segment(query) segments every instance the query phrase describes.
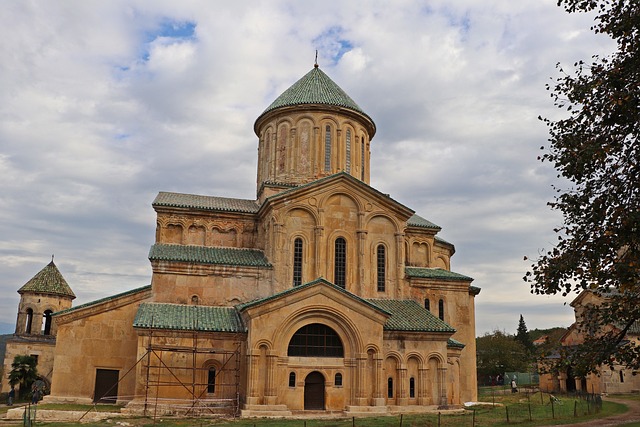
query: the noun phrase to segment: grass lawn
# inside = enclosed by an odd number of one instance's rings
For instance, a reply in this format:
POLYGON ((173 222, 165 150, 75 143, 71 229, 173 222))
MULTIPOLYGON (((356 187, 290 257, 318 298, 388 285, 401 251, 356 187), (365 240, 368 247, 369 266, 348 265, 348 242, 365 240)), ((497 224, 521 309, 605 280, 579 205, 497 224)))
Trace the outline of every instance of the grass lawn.
MULTIPOLYGON (((405 415, 389 416, 368 418, 324 419, 305 420, 297 419, 212 419, 208 418, 182 419, 167 417, 160 417, 155 420, 148 418, 122 418, 90 423, 81 423, 85 427, 120 426, 143 427, 149 426, 166 427, 221 427, 225 426, 246 427, 393 427, 401 426, 406 427, 447 427, 472 426, 475 417, 475 427, 496 427, 517 425, 522 426, 537 426, 553 424, 570 424, 625 412, 627 406, 616 403, 604 401, 601 411, 596 415, 592 404, 569 397, 560 396, 559 401, 551 405, 548 394, 532 393, 521 392, 516 394, 506 393, 502 394, 499 388, 493 390, 481 390, 480 399, 488 403, 454 414, 441 414, 439 425, 438 414, 405 415), (507 422, 507 412, 509 412, 509 422, 507 422), (530 412, 533 421, 529 421, 530 412)), ((37 409, 50 409, 84 411, 94 410, 92 405, 64 405, 40 404, 37 409)), ((80 423, 51 423, 37 422, 37 426, 58 427, 77 427, 80 423)), ((96 411, 116 412, 120 407, 113 405, 98 405, 96 411)), ((631 423, 626 427, 640 427, 640 423, 631 423)), ((630 395, 629 398, 640 399, 638 395, 630 395)), ((615 396, 622 399, 627 396, 615 396)))

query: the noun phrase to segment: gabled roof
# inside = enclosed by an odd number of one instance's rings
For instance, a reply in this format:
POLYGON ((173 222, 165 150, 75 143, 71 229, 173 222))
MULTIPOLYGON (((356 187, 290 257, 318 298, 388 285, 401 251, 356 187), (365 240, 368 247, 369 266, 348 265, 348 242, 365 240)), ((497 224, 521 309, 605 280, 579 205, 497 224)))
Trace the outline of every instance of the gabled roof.
POLYGON ((390 316, 386 321, 383 328, 387 331, 426 332, 441 332, 452 333, 456 330, 432 314, 427 310, 416 302, 412 300, 398 300, 364 299, 330 282, 323 278, 319 278, 311 282, 290 288, 270 296, 245 303, 237 305, 236 308, 239 311, 278 299, 314 286, 327 286, 356 300, 378 311, 390 316))
POLYGON ((431 332, 448 332, 452 333, 456 331, 455 329, 437 317, 413 300, 397 300, 375 299, 368 299, 369 302, 390 313, 391 317, 386 322, 383 330, 392 331, 431 332))
POLYGON ((366 192, 372 193, 384 200, 404 211, 406 215, 411 215, 415 212, 410 208, 395 200, 387 194, 383 193, 371 186, 345 172, 339 172, 307 183, 279 192, 267 198, 261 207, 265 207, 269 205, 269 202, 274 202, 280 199, 290 197, 298 192, 314 187, 326 184, 332 181, 345 180, 366 192))
POLYGON ((193 208, 197 209, 215 211, 235 212, 246 213, 256 213, 259 208, 258 202, 252 200, 218 197, 167 192, 160 192, 157 196, 152 204, 153 207, 193 208))
POLYGON ((464 275, 453 272, 439 268, 413 267, 405 267, 405 275, 409 277, 423 278, 440 280, 447 281, 473 281, 472 278, 464 275))
POLYGON ((52 314, 56 316, 69 313, 78 311, 82 309, 88 308, 94 306, 107 302, 112 301, 125 297, 139 293, 151 290, 151 285, 147 285, 142 287, 137 288, 113 295, 92 301, 57 312, 52 314))
POLYGON ((245 333, 246 329, 236 309, 232 307, 226 307, 157 303, 142 303, 139 308, 133 323, 134 328, 167 329, 197 331, 218 332, 245 333))
POLYGON ((30 292, 43 294, 63 296, 68 298, 75 299, 76 297, 68 284, 52 260, 52 261, 39 272, 17 291, 19 294, 28 293, 30 292))
POLYGON ((205 264, 262 267, 271 268, 271 265, 262 251, 253 249, 214 247, 197 246, 193 245, 161 244, 153 244, 149 253, 149 260, 154 261, 166 261, 189 262, 205 264))
POLYGON ((346 108, 357 112, 364 115, 373 122, 369 116, 355 102, 352 98, 322 71, 316 66, 286 90, 272 102, 258 118, 256 122, 265 114, 279 108, 300 105, 328 105, 346 108))
POLYGON ((299 292, 303 290, 314 286, 323 285, 327 286, 356 300, 372 308, 385 314, 389 315, 390 313, 377 305, 350 292, 345 289, 330 282, 323 278, 319 278, 315 280, 302 285, 296 286, 266 297, 250 301, 249 302, 237 305, 236 308, 240 311, 274 300, 278 299, 287 295, 299 292))

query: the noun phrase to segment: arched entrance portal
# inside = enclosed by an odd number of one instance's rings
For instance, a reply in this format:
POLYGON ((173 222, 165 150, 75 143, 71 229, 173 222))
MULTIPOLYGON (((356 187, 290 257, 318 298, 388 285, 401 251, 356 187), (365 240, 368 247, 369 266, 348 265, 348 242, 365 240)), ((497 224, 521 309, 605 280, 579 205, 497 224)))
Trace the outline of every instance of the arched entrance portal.
POLYGON ((320 372, 314 371, 305 377, 304 400, 304 410, 325 410, 325 381, 324 377, 320 372))

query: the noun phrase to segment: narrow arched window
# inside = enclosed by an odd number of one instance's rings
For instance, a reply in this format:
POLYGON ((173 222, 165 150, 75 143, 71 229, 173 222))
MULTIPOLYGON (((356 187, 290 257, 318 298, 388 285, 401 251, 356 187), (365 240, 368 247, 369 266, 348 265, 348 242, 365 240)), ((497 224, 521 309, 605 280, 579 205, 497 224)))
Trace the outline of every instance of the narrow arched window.
POLYGON ((293 263, 293 285, 298 286, 302 284, 302 275, 303 253, 303 242, 301 238, 297 238, 294 240, 293 263))
POLYGON ((325 166, 324 168, 326 172, 332 171, 331 170, 331 128, 328 124, 325 129, 325 166))
POLYGON ((31 334, 32 325, 33 317, 33 310, 29 307, 26 311, 26 315, 27 315, 26 319, 25 332, 27 334, 31 334))
POLYGON ((377 250, 377 292, 385 292, 386 268, 386 260, 385 247, 382 245, 378 245, 377 250))
POLYGON ((43 318, 44 316, 44 322, 43 335, 50 335, 51 333, 52 319, 52 310, 46 310, 44 313, 43 318))
POLYGON ((430 301, 428 298, 424 300, 424 306, 426 310, 430 311, 430 301))
POLYGON ((351 133, 350 129, 347 129, 346 134, 346 172, 350 174, 351 162, 351 133))
POLYGON ((340 373, 336 373, 335 376, 334 381, 334 385, 340 387, 342 386, 342 374, 340 373))
POLYGON ((296 376, 295 372, 290 372, 289 377, 289 387, 295 387, 296 380, 296 376))
POLYGON ((391 377, 388 378, 387 389, 387 394, 388 398, 393 398, 393 378, 391 377))
POLYGON ((620 382, 623 383, 624 383, 624 375, 622 370, 619 371, 620 382))
POLYGON ((345 288, 346 286, 346 242, 344 238, 341 237, 335 240, 335 246, 334 279, 334 283, 338 286, 345 288))
POLYGON ((438 307, 439 315, 440 320, 444 321, 444 302, 441 298, 438 303, 438 307))
POLYGON ((411 398, 415 398, 415 378, 411 377, 409 381, 409 397, 411 398))
POLYGON ((215 393, 216 370, 216 368, 214 367, 210 367, 208 370, 207 389, 207 393, 211 394, 215 393))

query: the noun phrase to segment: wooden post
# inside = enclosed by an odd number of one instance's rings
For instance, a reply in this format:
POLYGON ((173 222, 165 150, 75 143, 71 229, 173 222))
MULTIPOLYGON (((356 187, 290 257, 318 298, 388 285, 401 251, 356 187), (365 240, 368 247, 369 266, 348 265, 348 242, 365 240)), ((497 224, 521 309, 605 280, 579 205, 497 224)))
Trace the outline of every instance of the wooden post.
POLYGON ((403 414, 401 414, 400 417, 400 427, 402 427, 403 423, 403 414))
POLYGON ((531 404, 529 401, 528 405, 529 417, 530 421, 532 421, 532 413, 531 408, 531 404))
POLYGON ((438 412, 438 427, 441 427, 441 414, 442 413, 438 412))
POLYGON ((554 399, 552 397, 550 400, 551 404, 552 414, 552 418, 555 419, 554 403, 554 399))
POLYGON ((508 406, 505 406, 506 414, 506 418, 508 424, 510 422, 509 417, 509 415, 508 406))
POLYGON ((472 422, 472 427, 475 427, 475 421, 476 411, 477 410, 473 409, 472 422))

